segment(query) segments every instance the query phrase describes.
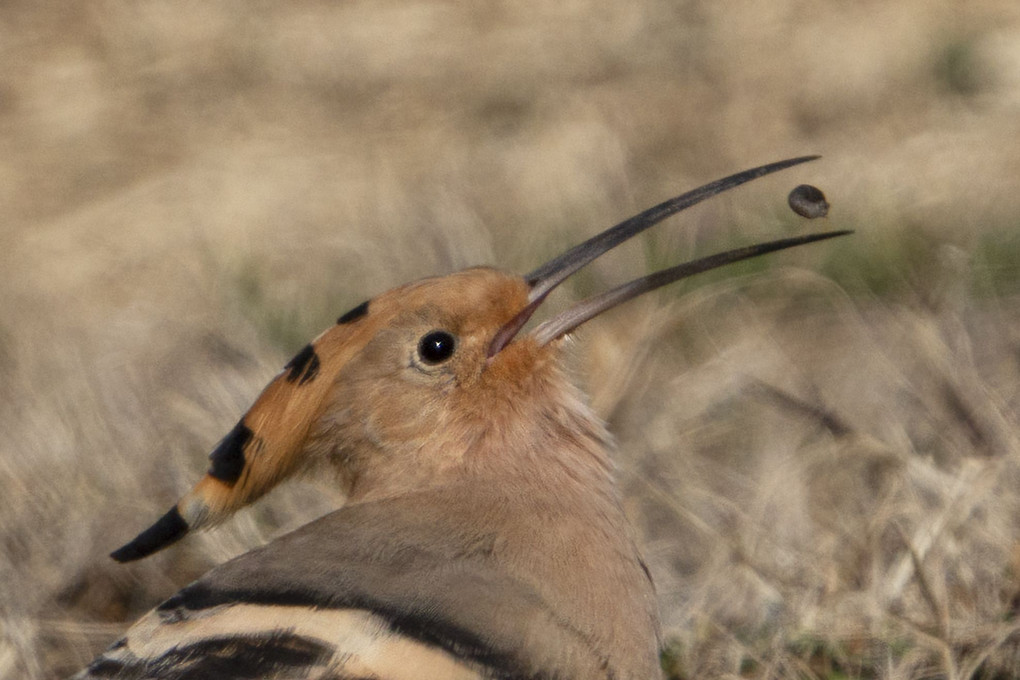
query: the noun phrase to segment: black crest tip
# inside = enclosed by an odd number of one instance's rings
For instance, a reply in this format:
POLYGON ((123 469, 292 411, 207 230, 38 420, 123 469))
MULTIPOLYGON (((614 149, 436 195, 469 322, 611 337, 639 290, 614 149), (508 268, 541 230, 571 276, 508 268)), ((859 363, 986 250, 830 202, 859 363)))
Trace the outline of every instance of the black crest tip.
POLYGON ((122 563, 133 561, 146 557, 164 548, 181 539, 189 530, 189 526, 175 506, 152 525, 127 544, 111 553, 110 557, 116 561, 122 563))
POLYGON ((350 323, 367 314, 369 305, 369 301, 365 301, 340 316, 337 321, 339 325, 350 323))

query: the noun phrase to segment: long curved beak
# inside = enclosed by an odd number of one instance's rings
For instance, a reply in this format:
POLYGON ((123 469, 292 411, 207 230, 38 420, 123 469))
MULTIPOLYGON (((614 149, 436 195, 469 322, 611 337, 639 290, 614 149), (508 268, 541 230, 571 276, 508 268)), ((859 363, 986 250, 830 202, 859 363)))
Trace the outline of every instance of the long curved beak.
MULTIPOLYGON (((511 342, 552 290, 577 271, 611 249, 651 227, 668 217, 711 197, 763 176, 819 158, 819 156, 804 156, 776 162, 743 171, 715 181, 659 204, 600 233, 547 262, 524 277, 531 287, 527 305, 497 332, 489 346, 488 357, 493 357, 511 342)), ((851 233, 847 231, 834 231, 773 241, 736 249, 684 263, 639 278, 581 302, 538 326, 532 334, 541 345, 559 338, 594 317, 635 297, 681 279, 731 263, 776 251, 851 233)))

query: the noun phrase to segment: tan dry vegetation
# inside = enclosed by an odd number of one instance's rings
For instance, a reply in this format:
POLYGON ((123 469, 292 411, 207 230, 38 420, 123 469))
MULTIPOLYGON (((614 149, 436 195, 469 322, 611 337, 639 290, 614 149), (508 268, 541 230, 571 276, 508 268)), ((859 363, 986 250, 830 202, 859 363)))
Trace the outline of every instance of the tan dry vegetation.
POLYGON ((576 372, 619 437, 621 477, 659 585, 669 641, 666 663, 674 678, 1015 677, 1020 667, 1020 542, 1020 427, 1020 8, 1011 0, 972 2, 590 2, 113 2, 43 3, 15 0, 0 7, 0 395, 0 678, 56 678, 82 666, 131 620, 211 565, 328 510, 339 501, 324 484, 284 489, 233 522, 132 567, 117 566, 105 555, 166 509, 203 472, 206 454, 289 355, 347 308, 397 283, 482 262, 524 272, 557 250, 652 203, 731 171, 787 156, 821 152, 824 160, 741 189, 677 220, 593 267, 564 298, 696 253, 804 229, 784 208, 785 191, 805 180, 823 187, 834 206, 827 227, 857 229, 854 237, 771 258, 769 266, 737 270, 632 304, 581 330, 570 353, 576 372))

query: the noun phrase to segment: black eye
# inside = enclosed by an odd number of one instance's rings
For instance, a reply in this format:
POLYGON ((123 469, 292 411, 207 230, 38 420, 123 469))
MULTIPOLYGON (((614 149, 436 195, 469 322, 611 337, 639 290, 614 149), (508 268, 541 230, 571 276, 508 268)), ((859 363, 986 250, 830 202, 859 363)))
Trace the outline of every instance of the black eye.
POLYGON ((428 333, 420 339, 418 346, 418 354, 424 363, 432 365, 442 363, 451 357, 454 351, 456 342, 454 336, 445 331, 436 330, 428 333))

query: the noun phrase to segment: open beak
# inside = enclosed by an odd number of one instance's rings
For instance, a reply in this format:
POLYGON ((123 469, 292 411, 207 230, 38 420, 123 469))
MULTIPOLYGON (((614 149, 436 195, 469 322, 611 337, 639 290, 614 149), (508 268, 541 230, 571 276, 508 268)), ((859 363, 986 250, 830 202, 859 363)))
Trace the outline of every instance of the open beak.
MULTIPOLYGON (((498 331, 490 344, 488 356, 493 357, 512 341, 553 289, 577 271, 611 249, 670 216, 713 196, 765 175, 816 159, 819 156, 806 156, 780 161, 743 171, 715 181, 659 204, 600 233, 547 262, 524 277, 531 287, 527 305, 498 331)), ((644 276, 582 301, 536 327, 532 334, 541 346, 561 337, 592 318, 635 297, 681 279, 728 264, 776 251, 852 233, 842 230, 782 239, 731 250, 684 263, 644 276)))

